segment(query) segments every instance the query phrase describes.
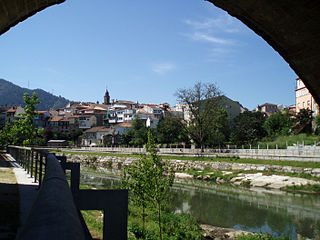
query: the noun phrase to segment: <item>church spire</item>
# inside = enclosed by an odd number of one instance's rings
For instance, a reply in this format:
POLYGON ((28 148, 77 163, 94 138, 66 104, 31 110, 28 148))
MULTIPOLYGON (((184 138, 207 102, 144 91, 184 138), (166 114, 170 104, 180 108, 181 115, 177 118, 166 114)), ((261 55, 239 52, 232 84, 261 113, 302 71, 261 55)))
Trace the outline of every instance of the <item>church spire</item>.
POLYGON ((110 105, 110 96, 106 85, 106 91, 104 97, 104 104, 106 105, 110 105))

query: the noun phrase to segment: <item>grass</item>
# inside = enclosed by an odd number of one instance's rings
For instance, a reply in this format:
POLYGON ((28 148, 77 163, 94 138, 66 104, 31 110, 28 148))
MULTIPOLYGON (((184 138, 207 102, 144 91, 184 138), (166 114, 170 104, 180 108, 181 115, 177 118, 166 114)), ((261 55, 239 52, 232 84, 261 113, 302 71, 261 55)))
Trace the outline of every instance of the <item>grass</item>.
POLYGON ((296 186, 288 186, 286 189, 286 190, 294 192, 301 192, 314 193, 318 193, 316 194, 320 193, 320 184, 310 185, 312 184, 306 184, 308 185, 296 186))
POLYGON ((88 210, 84 211, 81 211, 81 212, 86 223, 93 239, 103 239, 103 212, 99 210, 88 210))
POLYGON ((219 170, 203 169, 205 170, 195 169, 192 169, 185 171, 189 174, 194 176, 195 177, 199 177, 202 179, 206 179, 206 177, 210 177, 206 180, 216 181, 218 177, 219 178, 222 179, 228 182, 233 178, 237 176, 241 171, 234 171, 230 174, 223 174, 223 172, 219 170))
MULTIPOLYGON (((203 233, 202 229, 199 226, 194 218, 189 215, 185 214, 176 214, 168 212, 163 212, 162 218, 163 220, 163 239, 178 240, 178 239, 195 240, 199 240, 204 239, 202 235, 203 233)), ((142 225, 142 208, 139 207, 129 202, 128 231, 128 240, 134 240, 141 239, 158 240, 159 236, 157 219, 157 215, 151 209, 147 208, 146 213, 145 230, 143 230, 142 225)), ((91 210, 89 211, 81 211, 82 214, 90 232, 94 240, 95 239, 103 239, 103 215, 102 211, 96 210, 91 210)), ((79 189, 88 189, 93 188, 90 186, 81 184, 79 189)))
POLYGON ((15 239, 16 233, 20 223, 19 216, 19 194, 17 182, 12 168, 6 160, 5 156, 1 154, 0 159, 0 219, 0 239, 15 239))
POLYGON ((241 235, 236 237, 236 240, 289 240, 289 238, 285 237, 275 237, 269 234, 243 234, 241 235))
MULTIPOLYGON (((197 223, 195 219, 189 215, 185 214, 176 214, 168 212, 163 212, 162 215, 163 239, 178 240, 178 239, 195 240, 200 240, 204 239, 203 235, 203 231, 197 223)), ((143 230, 142 225, 142 209, 134 204, 129 204, 128 233, 128 240, 144 239, 157 240, 159 239, 159 231, 157 219, 157 215, 149 208, 146 209, 145 230, 143 230)))
POLYGON ((264 141, 261 141, 257 144, 261 147, 259 148, 263 148, 267 149, 267 144, 271 150, 271 148, 276 148, 276 147, 284 149, 288 146, 292 146, 297 143, 307 145, 314 145, 315 142, 319 142, 320 140, 320 136, 314 135, 309 135, 304 133, 302 134, 286 136, 278 136, 273 139, 264 139, 264 141))
MULTIPOLYGON (((287 166, 307 168, 320 168, 320 162, 294 161, 286 161, 272 160, 254 159, 250 159, 234 157, 218 157, 184 156, 173 156, 161 155, 161 159, 174 160, 197 161, 217 162, 234 163, 256 164, 269 165, 287 166)), ((126 157, 135 157, 137 158, 141 155, 135 154, 108 153, 81 152, 53 151, 53 153, 69 154, 78 155, 99 156, 103 156, 126 157)))

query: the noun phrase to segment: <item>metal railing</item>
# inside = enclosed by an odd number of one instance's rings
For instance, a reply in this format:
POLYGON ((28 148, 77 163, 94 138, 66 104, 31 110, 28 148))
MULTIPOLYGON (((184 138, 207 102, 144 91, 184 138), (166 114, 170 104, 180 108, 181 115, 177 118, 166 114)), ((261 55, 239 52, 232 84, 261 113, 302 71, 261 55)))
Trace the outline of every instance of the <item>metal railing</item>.
POLYGON ((12 146, 8 146, 7 149, 7 153, 8 153, 16 160, 18 164, 24 168, 30 176, 34 178, 34 183, 38 182, 40 187, 42 183, 46 165, 46 158, 48 154, 48 152, 43 150, 40 150, 28 147, 12 146))
MULTIPOLYGON (((162 155, 170 155, 191 156, 195 156, 222 157, 230 157, 251 158, 277 160, 307 161, 311 161, 320 162, 320 147, 301 147, 291 148, 293 147, 286 149, 244 149, 231 149, 225 148, 209 149, 209 148, 201 150, 202 149, 178 148, 158 148, 159 154, 162 155)), ((82 147, 78 149, 60 149, 63 151, 83 151, 115 153, 137 154, 146 153, 146 148, 137 148, 115 147, 82 147)))
POLYGON ((81 190, 79 186, 80 184, 80 163, 68 163, 66 157, 58 157, 45 151, 34 148, 30 148, 14 146, 8 146, 7 151, 34 179, 34 181, 39 183, 39 191, 36 199, 32 207, 30 214, 17 239, 92 239, 80 210, 103 210, 104 214, 103 239, 127 239, 128 190, 81 190), (71 187, 66 179, 65 174, 66 169, 71 170, 71 187))

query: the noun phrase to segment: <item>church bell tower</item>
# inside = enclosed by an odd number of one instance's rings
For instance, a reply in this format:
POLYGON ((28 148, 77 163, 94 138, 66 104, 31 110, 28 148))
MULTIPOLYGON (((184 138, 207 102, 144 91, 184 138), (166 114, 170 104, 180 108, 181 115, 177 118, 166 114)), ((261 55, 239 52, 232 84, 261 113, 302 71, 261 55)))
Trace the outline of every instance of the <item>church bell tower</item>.
POLYGON ((106 105, 110 105, 111 104, 110 101, 110 96, 108 91, 107 88, 104 96, 104 104, 106 105))

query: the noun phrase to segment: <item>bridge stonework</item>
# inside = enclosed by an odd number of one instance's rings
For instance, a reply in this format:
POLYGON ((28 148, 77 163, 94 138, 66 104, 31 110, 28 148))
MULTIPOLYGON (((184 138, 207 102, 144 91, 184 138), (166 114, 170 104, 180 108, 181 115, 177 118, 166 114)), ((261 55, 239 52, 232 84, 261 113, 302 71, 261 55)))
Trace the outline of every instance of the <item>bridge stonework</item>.
POLYGON ((0 35, 4 33, 17 24, 23 21, 29 17, 41 11, 50 6, 64 2, 66 0, 0 0, 0 35))

